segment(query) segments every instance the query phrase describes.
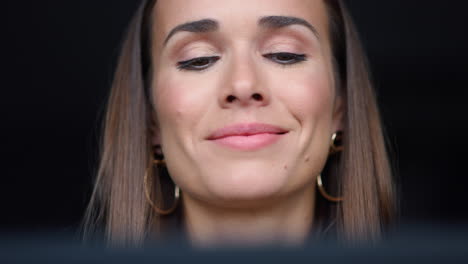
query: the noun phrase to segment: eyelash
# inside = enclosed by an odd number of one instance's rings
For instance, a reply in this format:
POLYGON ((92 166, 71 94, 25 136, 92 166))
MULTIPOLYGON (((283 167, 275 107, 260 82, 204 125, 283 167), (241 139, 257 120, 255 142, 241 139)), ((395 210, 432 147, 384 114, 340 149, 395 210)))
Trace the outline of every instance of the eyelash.
MULTIPOLYGON (((184 61, 177 62, 177 67, 179 70, 200 71, 209 68, 213 64, 221 58, 218 56, 212 56, 208 57, 199 57, 184 61), (202 63, 202 65, 194 65, 197 63, 202 63)), ((265 54, 262 56, 283 66, 287 66, 305 61, 307 60, 307 56, 304 54, 298 54, 286 52, 280 52, 276 53, 271 53, 265 54), (286 60, 279 60, 278 57, 282 57, 290 57, 286 60)))
POLYGON ((181 61, 177 63, 177 68, 180 70, 185 70, 200 71, 206 69, 220 59, 220 57, 218 56, 211 56, 209 57, 199 57, 184 61, 181 61), (201 62, 209 62, 200 66, 195 65, 196 63, 200 63, 201 62))
POLYGON ((307 56, 304 54, 299 54, 284 52, 280 52, 276 53, 271 53, 265 54, 262 56, 273 61, 281 65, 286 66, 302 62, 307 60, 307 56), (281 56, 285 56, 290 58, 287 60, 278 60, 278 56, 279 58, 281 56))

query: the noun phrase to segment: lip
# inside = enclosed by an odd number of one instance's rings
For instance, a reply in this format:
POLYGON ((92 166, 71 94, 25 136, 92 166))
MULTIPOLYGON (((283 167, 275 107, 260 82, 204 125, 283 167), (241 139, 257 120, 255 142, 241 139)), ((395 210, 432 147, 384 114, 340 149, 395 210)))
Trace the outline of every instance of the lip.
POLYGON ((262 148, 272 144, 278 140, 285 134, 289 132, 289 131, 278 126, 261 123, 241 123, 224 127, 213 132, 213 133, 206 139, 222 145, 228 147, 240 150, 254 150, 262 148))

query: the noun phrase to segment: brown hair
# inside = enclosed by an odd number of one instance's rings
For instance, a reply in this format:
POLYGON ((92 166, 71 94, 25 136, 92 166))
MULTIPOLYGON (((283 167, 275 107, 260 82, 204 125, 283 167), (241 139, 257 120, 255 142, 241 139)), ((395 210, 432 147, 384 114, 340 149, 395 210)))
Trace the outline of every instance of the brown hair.
MULTIPOLYGON (((83 223, 85 238, 97 231, 103 231, 108 242, 123 245, 139 245, 146 239, 154 224, 161 220, 153 212, 145 198, 143 180, 153 154, 151 142, 151 127, 153 123, 153 109, 149 90, 151 63, 150 51, 152 10, 157 0, 143 0, 132 20, 123 43, 109 99, 104 124, 100 164, 93 193, 83 223)), ((328 160, 324 177, 327 181, 327 188, 333 189, 343 197, 343 203, 332 204, 322 198, 316 199, 316 217, 317 223, 332 218, 336 219, 337 237, 344 241, 366 240, 372 242, 381 236, 385 228, 391 224, 395 211, 395 198, 393 182, 377 105, 361 45, 351 18, 341 0, 325 0, 330 20, 330 34, 334 63, 336 83, 345 100, 344 135, 344 150, 328 160)), ((162 201, 168 197, 156 193, 162 201)))

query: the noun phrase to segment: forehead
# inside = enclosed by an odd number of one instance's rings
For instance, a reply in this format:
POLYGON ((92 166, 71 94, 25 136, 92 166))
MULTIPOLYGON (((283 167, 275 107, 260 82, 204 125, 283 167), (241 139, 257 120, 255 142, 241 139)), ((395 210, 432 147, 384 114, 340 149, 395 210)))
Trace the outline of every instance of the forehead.
POLYGON ((270 16, 291 16, 303 19, 313 25, 322 36, 327 36, 327 17, 326 10, 323 0, 158 0, 154 8, 153 35, 154 39, 159 42, 175 27, 181 24, 189 22, 208 18, 218 21, 220 26, 220 31, 230 31, 232 34, 237 32, 241 34, 246 31, 255 30, 261 17, 270 16))

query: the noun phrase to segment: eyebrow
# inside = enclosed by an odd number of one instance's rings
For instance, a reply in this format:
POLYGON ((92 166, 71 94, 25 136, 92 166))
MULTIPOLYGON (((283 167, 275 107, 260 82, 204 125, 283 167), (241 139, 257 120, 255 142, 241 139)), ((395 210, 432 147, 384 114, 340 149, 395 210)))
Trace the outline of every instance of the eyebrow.
POLYGON ((320 36, 316 28, 311 24, 305 20, 301 18, 289 16, 267 16, 261 18, 258 23, 261 27, 277 29, 280 28, 293 25, 300 25, 304 26, 310 30, 316 37, 320 39, 320 36))
MULTIPOLYGON (((320 38, 318 32, 314 26, 305 20, 301 18, 289 16, 267 16, 260 18, 258 24, 260 27, 277 29, 293 25, 302 25, 311 30, 314 35, 318 38, 320 38)), ((219 28, 219 24, 216 20, 210 19, 203 19, 201 20, 193 21, 178 25, 171 30, 165 39, 164 44, 165 46, 169 39, 174 35, 179 32, 185 31, 195 33, 203 33, 217 31, 219 28)))
POLYGON ((219 26, 218 22, 212 19, 203 19, 201 20, 189 22, 179 25, 172 29, 165 39, 164 44, 165 45, 172 36, 178 32, 185 31, 189 32, 198 33, 212 32, 218 30, 219 26))

